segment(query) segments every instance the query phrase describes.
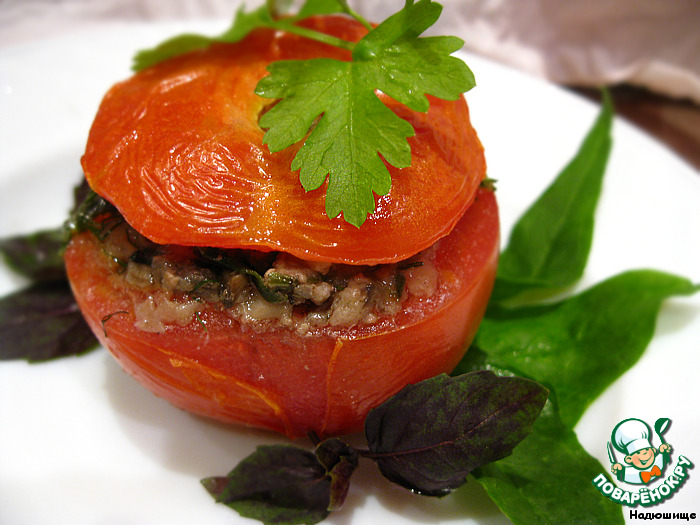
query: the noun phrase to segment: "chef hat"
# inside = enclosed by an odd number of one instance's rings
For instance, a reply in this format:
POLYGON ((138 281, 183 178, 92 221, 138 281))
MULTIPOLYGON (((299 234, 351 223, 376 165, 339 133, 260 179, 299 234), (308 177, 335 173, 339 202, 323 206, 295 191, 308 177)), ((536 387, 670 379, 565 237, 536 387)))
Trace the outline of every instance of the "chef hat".
POLYGON ((612 437, 615 448, 624 453, 630 455, 640 450, 652 447, 650 440, 651 429, 644 421, 637 419, 631 418, 623 421, 618 424, 613 431, 612 437))

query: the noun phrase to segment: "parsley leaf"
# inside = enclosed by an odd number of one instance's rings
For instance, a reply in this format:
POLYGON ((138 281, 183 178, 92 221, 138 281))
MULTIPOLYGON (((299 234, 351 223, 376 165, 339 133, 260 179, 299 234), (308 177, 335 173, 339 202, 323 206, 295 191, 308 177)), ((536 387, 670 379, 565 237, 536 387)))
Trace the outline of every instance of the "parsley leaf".
POLYGON ((375 195, 385 195, 391 188, 391 176, 384 161, 397 168, 409 167, 412 154, 407 139, 415 133, 412 126, 385 106, 377 96, 379 90, 416 111, 426 112, 429 107, 428 95, 453 101, 475 85, 473 74, 461 60, 450 55, 462 47, 464 41, 455 37, 420 37, 440 16, 443 6, 430 0, 407 2, 404 8, 374 28, 348 5, 347 0, 306 0, 296 16, 280 17, 288 3, 271 1, 252 11, 239 8, 230 28, 219 36, 211 37, 193 34, 181 35, 166 41, 152 49, 140 51, 134 58, 133 69, 137 71, 177 55, 205 48, 215 42, 237 43, 257 28, 268 28, 289 32, 352 51, 352 62, 329 59, 317 59, 274 62, 268 67, 269 75, 259 82, 255 92, 262 97, 282 100, 260 118, 260 126, 267 129, 264 140, 273 153, 305 140, 291 165, 293 171, 299 170, 302 185, 308 192, 319 188, 327 181, 326 214, 333 219, 342 213, 346 221, 359 227, 375 209, 375 195), (356 44, 296 25, 300 21, 312 16, 345 13, 368 28, 368 34, 356 44))
POLYGON ((206 48, 213 42, 212 38, 206 36, 195 34, 184 34, 176 36, 165 41, 150 49, 142 50, 136 53, 132 60, 132 70, 137 72, 173 57, 189 52, 206 48))
POLYGON ((215 40, 233 43, 240 41, 251 32, 256 29, 262 27, 271 27, 273 20, 269 10, 266 6, 262 6, 250 12, 246 12, 244 6, 241 6, 236 13, 233 24, 230 28, 215 40))
POLYGON ((390 174, 377 152, 381 153, 393 166, 402 167, 410 166, 411 156, 406 138, 414 133, 411 125, 397 116, 375 96, 372 86, 367 83, 361 64, 327 59, 319 59, 311 61, 290 61, 274 63, 269 68, 271 74, 258 84, 258 93, 268 97, 283 99, 260 119, 261 127, 270 127, 264 138, 272 151, 279 151, 301 140, 319 115, 324 114, 293 160, 292 170, 300 170, 300 181, 307 191, 315 190, 324 183, 329 172, 330 176, 326 197, 326 214, 332 218, 343 212, 345 220, 359 227, 375 206, 373 192, 383 196, 389 191, 391 184, 390 174))
POLYGON ((304 18, 316 15, 327 15, 341 13, 349 13, 349 8, 346 2, 342 2, 338 0, 306 0, 306 1, 297 14, 297 18, 304 18))
POLYGON ((274 23, 268 6, 264 5, 250 12, 245 10, 245 6, 241 6, 236 13, 231 26, 221 35, 212 37, 198 34, 182 34, 166 40, 153 48, 141 50, 133 57, 132 70, 139 71, 179 55, 209 47, 213 42, 221 42, 234 43, 243 39, 253 30, 263 27, 271 27, 274 23))
MULTIPOLYGON (((306 36, 313 37, 310 33, 293 25, 310 16, 345 12, 350 13, 349 9, 336 0, 307 0, 296 16, 283 18, 275 18, 285 13, 289 2, 271 1, 251 11, 247 11, 243 4, 237 11, 231 26, 218 36, 209 36, 197 34, 181 34, 166 40, 152 48, 139 51, 133 58, 132 69, 138 71, 179 55, 198 50, 205 49, 215 42, 234 43, 241 41, 254 30, 261 28, 269 28, 302 33, 306 36)), ((329 38, 328 43, 337 44, 336 39, 329 38)), ((319 34, 320 39, 325 39, 319 34)))
POLYGON ((281 101, 260 118, 260 126, 267 129, 264 141, 272 151, 279 151, 305 139, 292 164, 292 170, 300 170, 300 181, 307 191, 318 189, 327 179, 326 212, 331 219, 342 213, 346 221, 359 228, 375 207, 374 194, 385 195, 391 187, 391 177, 382 159, 397 168, 408 167, 412 160, 407 138, 415 133, 410 124, 393 113, 378 97, 376 91, 380 90, 414 110, 427 111, 429 104, 426 94, 452 100, 474 86, 474 77, 465 63, 450 55, 464 44, 456 37, 418 37, 436 22, 443 7, 429 0, 422 0, 415 4, 409 4, 371 31, 354 46, 351 62, 328 59, 277 61, 268 67, 269 75, 258 83, 256 94, 281 101))
POLYGON ((441 36, 435 37, 418 37, 438 20, 442 10, 442 5, 427 0, 423 0, 412 6, 408 6, 386 20, 369 33, 358 43, 353 52, 353 61, 363 61, 363 74, 378 89, 416 111, 428 111, 429 103, 425 93, 447 100, 456 100, 460 95, 475 86, 474 76, 465 63, 451 54, 462 48, 464 41, 456 37, 441 36))

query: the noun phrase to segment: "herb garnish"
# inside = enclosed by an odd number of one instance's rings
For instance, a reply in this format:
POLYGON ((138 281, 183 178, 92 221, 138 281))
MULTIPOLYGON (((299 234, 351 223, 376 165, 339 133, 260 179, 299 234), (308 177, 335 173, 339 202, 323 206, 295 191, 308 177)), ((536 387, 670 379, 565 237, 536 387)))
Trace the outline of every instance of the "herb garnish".
POLYGON ((291 170, 299 170, 301 183, 307 191, 317 190, 328 180, 326 195, 326 213, 331 219, 343 214, 344 221, 360 227, 375 208, 375 195, 385 195, 391 187, 391 177, 384 161, 400 169, 411 165, 411 152, 407 138, 415 134, 411 124, 394 113, 376 96, 379 90, 415 111, 426 112, 430 106, 426 94, 453 101, 475 85, 473 74, 464 62, 450 55, 463 46, 463 41, 455 36, 420 37, 439 17, 443 6, 430 0, 407 1, 403 9, 373 28, 341 0, 312 1, 308 0, 296 17, 275 18, 267 5, 249 13, 239 10, 231 28, 218 37, 186 35, 169 40, 152 50, 140 52, 135 58, 135 70, 181 53, 202 48, 214 42, 237 42, 256 28, 272 28, 314 39, 352 51, 352 61, 329 59, 293 60, 274 62, 268 66, 269 75, 260 80, 255 90, 258 95, 280 101, 260 118, 259 125, 267 131, 263 139, 273 153, 299 142, 304 142, 291 163, 291 170), (314 14, 332 13, 345 13, 360 21, 370 31, 358 43, 348 42, 294 24, 314 14))
POLYGON ((85 321, 67 282, 55 280, 32 285, 0 299, 0 360, 25 359, 31 362, 35 362, 73 355, 79 355, 97 347, 97 341, 91 330, 85 321))
MULTIPOLYGON (((522 269, 499 276, 497 284, 509 292, 493 299, 473 345, 454 373, 463 378, 475 371, 490 370, 503 376, 523 376, 540 382, 550 390, 550 398, 528 437, 513 449, 511 456, 477 467, 471 474, 513 523, 558 522, 585 519, 598 523, 622 523, 621 508, 591 490, 590 481, 603 467, 580 446, 572 427, 592 400, 637 360, 652 337, 654 320, 665 297, 696 292, 699 287, 682 278, 649 270, 630 271, 612 278, 582 293, 556 303, 528 304, 522 294, 531 290, 555 294, 578 281, 578 273, 545 284, 526 280, 528 264, 522 264, 522 269), (590 358, 589 352, 605 352, 606 370, 589 368, 592 363, 601 362, 601 358, 590 358), (583 359, 589 366, 573 367, 575 373, 562 374, 569 364, 583 359), (559 337, 563 333, 579 333, 575 341, 559 337), (529 282, 516 287, 506 286, 506 282, 529 282), (615 356, 608 351, 614 345, 615 356)), ((313 453, 292 446, 270 451, 257 452, 231 473, 246 471, 262 486, 276 481, 267 474, 278 471, 288 461, 312 464, 307 474, 324 486, 322 500, 330 506, 320 511, 317 504, 294 510, 296 519, 311 522, 340 507, 356 458, 374 454, 357 450, 337 440, 327 440, 313 453), (277 457, 290 458, 277 463, 277 457)), ((263 492, 247 497, 229 486, 231 476, 207 478, 204 486, 218 498, 242 512, 260 516, 265 507, 272 507, 270 518, 288 512, 280 502, 266 500, 263 492)), ((609 148, 589 145, 608 143, 613 111, 607 96, 601 114, 570 166, 605 166, 609 148)), ((595 205, 580 207, 560 224, 541 218, 527 228, 516 227, 503 256, 508 258, 511 244, 527 243, 523 231, 543 232, 555 226, 558 235, 546 234, 547 239, 568 238, 583 222, 591 226, 595 205)), ((25 347, 3 344, 13 339, 0 338, 0 354, 6 359, 46 359, 42 346, 31 347, 37 340, 27 339, 25 347)), ((41 246, 30 238, 26 242, 17 237, 0 245, 10 257, 8 247, 21 246, 22 258, 32 258, 32 246, 38 247, 36 260, 56 260, 46 256, 47 246, 41 246)), ((47 325, 62 326, 53 349, 61 349, 61 340, 84 341, 72 333, 72 319, 55 317, 47 325)), ((579 176, 567 175, 568 167, 552 185, 574 185, 561 191, 562 196, 576 188, 579 176)), ((546 267, 558 266, 552 258, 570 258, 569 253, 539 246, 547 255, 546 267)), ((2 299, 6 313, 21 310, 20 293, 2 299)), ((388 402, 390 410, 405 411, 415 400, 401 396, 388 402)), ((536 208, 550 205, 547 198, 541 198, 523 217, 547 217, 536 208)), ((50 294, 55 285, 40 284, 23 292, 50 294)), ((571 263, 585 268, 589 249, 585 250, 571 263)), ((434 492, 435 487, 413 486, 416 491, 434 492)), ((390 473, 396 481, 410 486, 414 481, 404 483, 400 474, 390 473)), ((33 330, 41 326, 38 317, 29 321, 33 330)), ((390 455, 383 458, 387 472, 395 470, 388 462, 390 455)), ((85 324, 85 330, 91 347, 95 342, 85 324)), ((58 239, 58 233, 33 238, 58 239)), ((58 357, 68 352, 56 351, 47 357, 58 357)), ((46 295, 41 295, 40 304, 46 304, 46 295)), ((0 324, 9 327, 7 318, 3 318, 0 324)), ((298 498, 294 501, 320 501, 298 498)))
POLYGON ((495 300, 514 296, 524 289, 558 290, 574 284, 583 274, 592 242, 594 229, 594 216, 612 143, 610 132, 613 115, 609 94, 603 92, 604 108, 575 156, 554 181, 513 227, 507 247, 499 259, 498 276, 493 296, 495 300))
MULTIPOLYGON (((534 244, 531 256, 538 258, 535 264, 522 259, 497 277, 498 296, 494 296, 471 349, 453 373, 458 378, 464 378, 477 371, 491 371, 503 377, 521 376, 540 382, 550 390, 549 400, 528 436, 503 459, 483 463, 471 473, 511 521, 517 524, 573 522, 623 523, 622 508, 591 490, 591 481, 603 468, 579 443, 574 430, 575 424, 592 401, 639 358, 651 339, 655 320, 664 299, 677 295, 690 295, 700 290, 700 286, 680 277, 651 270, 630 271, 611 278, 581 293, 558 302, 547 300, 578 281, 586 265, 594 223, 593 218, 610 149, 613 108, 606 92, 600 114, 575 157, 514 227, 503 257, 517 259, 511 250, 534 244), (593 187, 592 198, 583 205, 569 206, 561 221, 550 221, 546 209, 552 206, 552 194, 562 199, 581 190, 582 182, 593 187), (564 269, 549 279, 532 279, 531 267, 564 268, 563 261, 568 261, 575 271, 564 269), (580 239, 585 248, 573 254, 562 248, 562 239, 580 239), (538 301, 528 303, 527 294, 537 291, 538 301), (542 244, 539 235, 549 240, 542 244)), ((407 480, 387 467, 387 477, 411 490, 437 496, 440 490, 428 490, 413 479, 407 480)), ((265 520, 262 509, 274 502, 246 500, 246 515, 265 520)), ((387 408, 379 407, 367 419, 367 425, 387 408)), ((412 395, 405 403, 404 419, 410 407, 414 408, 412 395)), ((427 429, 423 428, 405 439, 414 439, 427 429)), ((466 462, 475 451, 471 450, 462 457, 466 462)), ((390 407, 396 400, 385 403, 390 407)))
POLYGON ((505 375, 517 375, 538 380, 550 390, 549 401, 527 439, 515 448, 511 456, 477 469, 473 474, 501 510, 516 524, 578 522, 601 523, 623 523, 622 507, 590 490, 590 480, 604 469, 578 442, 574 427, 592 401, 634 364, 641 356, 653 336, 655 321, 664 300, 677 295, 690 295, 700 290, 700 285, 681 277, 653 270, 635 270, 624 272, 568 298, 555 300, 565 288, 576 285, 586 267, 593 233, 595 211, 610 150, 613 109, 608 93, 603 91, 603 108, 574 158, 513 227, 507 247, 501 255, 507 266, 498 273, 494 295, 471 348, 453 374, 486 369, 505 375), (552 220, 551 210, 566 210, 556 220, 552 220), (574 243, 581 243, 582 249, 567 249, 574 243), (570 196, 579 196, 582 203, 574 203, 570 196))
POLYGON ((578 441, 573 428, 590 404, 609 386, 636 363, 652 339, 656 318, 664 300, 674 296, 690 295, 700 290, 700 286, 678 276, 652 270, 633 270, 612 277, 579 294, 551 304, 528 304, 491 313, 482 323, 472 348, 454 373, 485 369, 537 379, 550 390, 550 401, 528 436, 508 458, 482 467, 475 472, 475 477, 484 487, 489 495, 513 523, 622 523, 621 506, 590 490, 592 479, 605 468, 588 454, 578 441))
MULTIPOLYGON (((531 304, 524 301, 522 293, 534 290, 554 294, 575 283, 580 276, 579 270, 559 280, 544 283, 525 270, 528 264, 509 266, 500 273, 498 285, 502 291, 493 301, 473 347, 455 372, 463 377, 476 377, 470 372, 487 369, 506 376, 520 375, 537 379, 550 389, 550 400, 532 428, 532 433, 515 448, 510 456, 477 468, 472 473, 513 523, 556 523, 578 521, 601 523, 622 523, 621 508, 591 490, 590 480, 602 467, 578 443, 573 426, 593 399, 640 356, 652 335, 653 322, 664 299, 673 295, 694 293, 700 288, 683 278, 649 270, 630 271, 612 278, 580 294, 561 301, 531 304), (596 350, 606 354, 606 375, 589 389, 590 378, 603 372, 580 366, 574 373, 560 374, 570 362, 582 359, 582 353, 596 350), (580 345, 554 336, 566 332, 575 332, 583 336, 580 345), (604 307, 613 298, 616 302, 615 317, 606 313, 604 307), (575 468, 580 474, 572 476, 575 468)), ((323 496, 302 497, 285 483, 277 487, 293 491, 284 497, 313 503, 297 511, 297 519, 311 522, 310 513, 317 518, 339 507, 347 490, 349 478, 360 456, 371 457, 372 452, 360 452, 334 438, 320 443, 313 454, 294 447, 276 447, 254 454, 233 471, 247 470, 262 486, 274 484, 276 473, 291 462, 307 471, 303 474, 323 488, 323 496)), ((557 266, 552 258, 569 257, 569 253, 554 249, 556 238, 567 237, 578 224, 592 224, 593 204, 567 215, 559 234, 547 237, 551 240, 539 249, 548 256, 541 266, 557 266)), ((600 117, 584 144, 608 145, 612 110, 607 99, 600 117)), ((578 171, 582 165, 605 167, 608 146, 588 148, 584 145, 569 169, 578 171)), ((510 248, 525 240, 524 245, 535 240, 536 235, 522 237, 522 231, 540 232, 552 225, 540 212, 526 214, 536 218, 529 228, 515 228, 504 257, 508 261, 510 248)), ((229 478, 208 478, 203 482, 209 491, 226 500, 229 478)), ((15 239, 10 243, 0 244, 7 255, 7 246, 22 246, 22 257, 30 255, 36 243, 15 239)), ((577 257, 576 265, 582 272, 589 252, 587 246, 577 257)), ((260 513, 260 505, 272 505, 268 498, 257 502, 251 497, 252 512, 260 513)), ((14 309, 19 303, 14 295, 4 299, 14 309)), ((265 519, 277 520, 279 510, 276 506, 265 519)), ((4 354, 6 358, 32 357, 29 348, 26 355, 4 354)), ((398 403, 398 411, 404 410, 413 402, 411 397, 406 405, 398 403)), ((572 187, 564 187, 559 195, 577 191, 572 187)), ((570 185, 583 175, 568 177, 570 185)), ((533 208, 548 205, 540 200, 533 208)), ((39 284, 46 291, 54 285, 39 284)), ((284 517, 281 522, 292 523, 292 518, 284 517)), ((0 348, 5 351, 4 340, 0 337, 0 348)))
POLYGON ((65 271, 61 251, 66 238, 62 228, 41 231, 27 235, 23 235, 0 239, 0 254, 4 255, 5 261, 12 270, 32 281, 41 282, 46 282, 65 279, 65 271))
POLYGON ((527 435, 547 399, 547 390, 536 382, 516 377, 499 377, 488 371, 479 371, 452 377, 443 374, 407 387, 368 414, 364 425, 369 450, 356 449, 336 438, 326 440, 318 444, 314 454, 294 446, 260 447, 225 477, 212 477, 202 480, 203 485, 217 500, 237 510, 241 515, 257 519, 267 524, 312 524, 323 520, 330 512, 341 507, 348 489, 350 478, 361 456, 374 460, 386 478, 419 494, 442 497, 465 483, 470 472, 476 468, 509 455, 515 445, 527 435))
POLYGON ((265 4, 252 11, 247 11, 243 4, 236 13, 232 25, 220 35, 211 37, 197 34, 184 34, 173 37, 159 44, 155 47, 137 52, 133 59, 132 70, 139 71, 163 61, 188 52, 204 49, 216 42, 229 43, 239 42, 251 32, 260 28, 265 28, 288 32, 347 49, 354 44, 334 37, 298 26, 298 23, 312 16, 344 13, 361 22, 368 30, 372 27, 358 14, 351 9, 344 0, 307 0, 296 15, 289 16, 282 1, 277 0, 267 0, 265 4))
MULTIPOLYGON (((39 362, 61 357, 82 354, 97 347, 98 342, 83 317, 74 298, 67 279, 62 255, 67 233, 63 226, 26 235, 0 239, 0 253, 11 268, 30 282, 26 287, 0 299, 0 360, 25 359, 31 362, 39 362)), ((87 184, 81 184, 75 191, 76 202, 83 198, 87 184)))

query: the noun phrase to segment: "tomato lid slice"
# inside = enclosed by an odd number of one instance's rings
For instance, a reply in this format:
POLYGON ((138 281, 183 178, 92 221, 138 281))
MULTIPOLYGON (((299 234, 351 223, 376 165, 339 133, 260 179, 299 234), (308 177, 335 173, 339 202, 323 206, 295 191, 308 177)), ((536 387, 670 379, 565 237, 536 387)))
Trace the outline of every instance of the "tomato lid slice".
MULTIPOLYGON (((285 59, 301 59, 322 56, 347 60, 347 52, 295 36, 260 29, 238 44, 217 44, 206 50, 184 55, 147 69, 114 86, 103 99, 91 129, 82 163, 88 182, 94 190, 114 204, 133 227, 156 243, 284 251, 305 259, 356 264, 373 264, 400 261, 426 248, 450 232, 474 199, 475 192, 485 173, 483 149, 470 122, 465 100, 445 101, 433 98, 427 114, 413 112, 385 96, 386 104, 413 124, 417 134, 409 139, 412 150, 412 166, 400 170, 389 166, 393 184, 388 195, 376 197, 376 210, 359 229, 340 218, 330 219, 325 214, 325 187, 307 193, 290 167, 296 147, 272 154, 263 143, 264 130, 258 126, 258 117, 273 101, 257 96, 253 90, 270 62, 285 59)), ((358 40, 364 29, 344 19, 329 17, 313 21, 316 28, 347 39, 358 40)))

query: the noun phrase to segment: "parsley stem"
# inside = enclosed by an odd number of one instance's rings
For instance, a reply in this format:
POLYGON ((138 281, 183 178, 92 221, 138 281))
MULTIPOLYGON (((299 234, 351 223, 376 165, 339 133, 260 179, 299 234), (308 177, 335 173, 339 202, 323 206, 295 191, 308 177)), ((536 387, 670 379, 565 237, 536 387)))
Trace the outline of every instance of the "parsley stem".
POLYGON ((373 27, 368 21, 357 12, 352 9, 348 4, 346 0, 339 0, 339 2, 342 6, 345 13, 353 18, 357 21, 361 23, 368 31, 372 31, 373 27))
POLYGON ((266 6, 269 12, 273 18, 278 17, 281 13, 282 10, 279 2, 275 0, 266 0, 266 6))
POLYGON ((303 27, 291 24, 285 19, 280 19, 274 21, 270 26, 271 28, 287 32, 296 34, 300 36, 321 42, 330 45, 351 51, 353 50, 356 44, 333 36, 303 27))

